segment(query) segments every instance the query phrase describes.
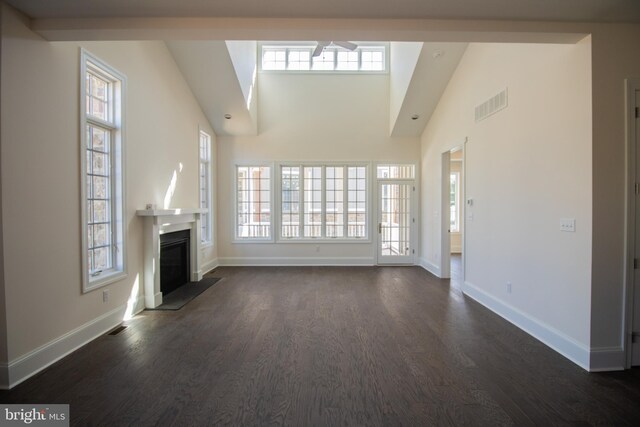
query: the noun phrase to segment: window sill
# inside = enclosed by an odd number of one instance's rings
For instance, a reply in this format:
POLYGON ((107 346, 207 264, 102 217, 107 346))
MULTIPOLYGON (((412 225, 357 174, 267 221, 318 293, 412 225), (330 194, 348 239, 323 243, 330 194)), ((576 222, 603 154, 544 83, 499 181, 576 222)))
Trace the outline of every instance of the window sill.
POLYGON ((100 277, 93 278, 89 277, 89 281, 84 285, 83 293, 87 293, 99 288, 103 287, 118 281, 122 280, 127 277, 127 273, 123 271, 119 270, 115 270, 107 272, 100 275, 100 277))
POLYGON ((337 74, 341 74, 345 75, 349 74, 354 75, 382 75, 389 74, 389 69, 379 70, 321 70, 317 69, 301 70, 281 70, 263 69, 260 65, 259 73, 270 74, 337 74))
POLYGON ((232 241, 233 244, 271 244, 275 243, 273 239, 254 239, 250 238, 244 239, 237 239, 237 238, 232 241))

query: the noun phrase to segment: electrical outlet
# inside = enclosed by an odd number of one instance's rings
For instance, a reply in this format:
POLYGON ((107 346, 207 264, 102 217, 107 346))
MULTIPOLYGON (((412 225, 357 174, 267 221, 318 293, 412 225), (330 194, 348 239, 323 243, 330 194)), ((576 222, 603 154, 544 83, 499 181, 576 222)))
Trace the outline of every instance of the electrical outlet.
POLYGON ((320 246, 318 245, 316 245, 315 250, 316 252, 320 252, 320 246))
POLYGON ((507 282, 506 285, 506 292, 510 294, 511 292, 512 294, 512 284, 511 282, 507 282))
POLYGON ((561 218, 560 221, 560 231, 567 232, 575 232, 575 224, 576 222, 575 218, 561 218))
POLYGON ((108 303, 109 301, 109 290, 107 289, 108 290, 103 290, 103 303, 108 303))

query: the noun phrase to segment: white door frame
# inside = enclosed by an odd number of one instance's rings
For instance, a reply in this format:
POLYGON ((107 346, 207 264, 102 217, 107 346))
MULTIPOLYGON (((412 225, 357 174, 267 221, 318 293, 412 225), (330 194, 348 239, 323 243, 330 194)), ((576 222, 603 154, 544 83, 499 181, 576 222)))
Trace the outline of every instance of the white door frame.
POLYGON ((440 218, 441 222, 440 227, 441 231, 440 258, 440 278, 450 278, 450 212, 450 164, 451 150, 442 153, 441 178, 441 213, 440 218))
POLYGON ((632 358, 632 334, 634 303, 634 278, 635 274, 634 261, 636 257, 635 237, 636 231, 635 223, 637 214, 635 189, 637 168, 637 146, 640 142, 639 135, 637 136, 635 111, 636 105, 636 95, 640 89, 640 79, 626 79, 625 84, 626 118, 626 140, 627 172, 626 195, 625 199, 626 207, 625 260, 623 290, 623 297, 624 301, 623 308, 621 344, 625 355, 625 367, 630 369, 632 358))
POLYGON ((461 150, 462 152, 462 176, 460 204, 460 219, 463 232, 462 243, 462 257, 461 261, 462 275, 462 281, 465 278, 466 246, 467 225, 466 220, 466 193, 467 189, 466 156, 466 149, 467 137, 462 142, 449 150, 442 153, 441 178, 441 182, 440 233, 441 237, 440 254, 440 278, 450 278, 451 249, 450 242, 451 238, 450 233, 449 201, 450 183, 450 170, 451 152, 461 150))

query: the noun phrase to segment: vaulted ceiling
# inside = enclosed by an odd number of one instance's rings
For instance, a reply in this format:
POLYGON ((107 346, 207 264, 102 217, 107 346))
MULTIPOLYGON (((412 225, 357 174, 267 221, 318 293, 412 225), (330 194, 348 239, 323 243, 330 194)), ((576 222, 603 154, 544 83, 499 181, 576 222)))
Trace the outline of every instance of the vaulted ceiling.
MULTIPOLYGON (((257 135, 260 131, 259 120, 260 111, 255 103, 261 76, 257 72, 258 42, 236 41, 199 41, 184 40, 165 42, 217 135, 226 136, 257 135), (233 120, 225 120, 225 114, 230 114, 233 120)), ((389 134, 393 136, 416 137, 421 134, 456 68, 466 48, 466 43, 395 42, 390 44, 388 53, 391 58, 389 62, 389 134)), ((318 74, 308 74, 306 80, 309 85, 319 84, 314 77, 318 74)), ((269 106, 269 99, 262 99, 260 104, 269 106)), ((323 107, 329 112, 333 107, 329 104, 323 107)))

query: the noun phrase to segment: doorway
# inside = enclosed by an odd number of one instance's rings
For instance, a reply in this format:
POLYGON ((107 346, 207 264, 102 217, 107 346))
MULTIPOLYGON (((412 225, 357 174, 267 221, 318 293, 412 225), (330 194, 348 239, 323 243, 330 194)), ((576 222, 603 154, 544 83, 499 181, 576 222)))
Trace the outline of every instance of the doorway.
POLYGON ((464 194, 465 188, 464 143, 442 154, 441 219, 441 251, 440 278, 453 278, 458 281, 463 281, 464 273, 464 210, 465 198, 464 194))
POLYGON ((413 213, 413 203, 414 186, 412 182, 394 181, 380 181, 378 187, 378 264, 413 264, 413 232, 415 220, 413 213))
POLYGON ((449 209, 447 213, 449 217, 450 263, 450 278, 459 282, 462 278, 462 264, 464 233, 463 209, 464 203, 464 170, 463 165, 464 159, 464 155, 462 147, 457 147, 450 151, 449 186, 449 209))

